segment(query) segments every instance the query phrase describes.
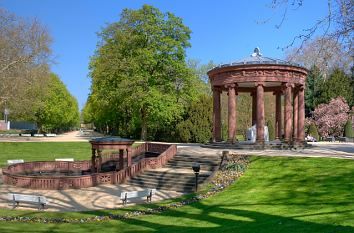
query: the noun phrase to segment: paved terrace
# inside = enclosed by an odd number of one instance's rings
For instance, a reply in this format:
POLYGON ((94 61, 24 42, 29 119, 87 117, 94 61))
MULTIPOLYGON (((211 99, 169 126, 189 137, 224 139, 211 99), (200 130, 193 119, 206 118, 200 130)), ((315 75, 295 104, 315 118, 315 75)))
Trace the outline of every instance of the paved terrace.
MULTIPOLYGON (((122 207, 119 195, 121 191, 128 191, 139 190, 142 188, 126 185, 102 185, 83 189, 53 190, 32 190, 14 187, 2 184, 2 176, 0 171, 0 208, 11 208, 11 204, 8 200, 7 194, 11 192, 27 194, 34 194, 43 195, 48 198, 49 204, 46 211, 83 211, 99 209, 109 209, 122 207)), ((265 156, 274 156, 315 157, 326 157, 346 159, 354 159, 354 143, 312 143, 313 147, 308 149, 300 150, 283 150, 285 151, 274 150, 260 151, 232 150, 232 152, 254 155, 265 156)), ((221 156, 222 150, 202 148, 198 145, 194 144, 180 144, 178 147, 178 153, 221 156)), ((166 190, 158 190, 157 194, 153 197, 153 201, 168 199, 182 195, 182 193, 166 190)), ((17 209, 26 209, 35 210, 36 206, 24 206, 23 204, 17 209)), ((133 203, 141 203, 145 200, 140 200, 133 203)), ((192 172, 189 168, 183 172, 192 172)))

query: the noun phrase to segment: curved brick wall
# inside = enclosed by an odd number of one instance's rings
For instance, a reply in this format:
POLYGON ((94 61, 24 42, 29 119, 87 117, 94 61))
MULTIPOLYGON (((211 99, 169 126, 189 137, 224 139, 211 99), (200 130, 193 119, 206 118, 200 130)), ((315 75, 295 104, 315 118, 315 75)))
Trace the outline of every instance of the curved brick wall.
MULTIPOLYGON (((146 169, 150 168, 154 169, 155 168, 161 167, 169 161, 177 153, 177 149, 176 145, 145 143, 132 150, 134 155, 135 155, 148 151, 161 153, 158 157, 152 158, 145 158, 120 171, 116 172, 97 173, 77 176, 36 176, 24 175, 24 173, 52 171, 60 172, 69 171, 77 172, 78 171, 89 170, 91 166, 91 161, 77 161, 73 162, 59 161, 29 162, 11 165, 4 169, 3 172, 4 183, 7 184, 20 187, 36 189, 52 189, 83 188, 89 187, 101 184, 113 184, 122 183, 127 179, 134 176, 146 169)), ((116 155, 108 155, 103 157, 103 161, 107 161, 115 159, 116 155)))

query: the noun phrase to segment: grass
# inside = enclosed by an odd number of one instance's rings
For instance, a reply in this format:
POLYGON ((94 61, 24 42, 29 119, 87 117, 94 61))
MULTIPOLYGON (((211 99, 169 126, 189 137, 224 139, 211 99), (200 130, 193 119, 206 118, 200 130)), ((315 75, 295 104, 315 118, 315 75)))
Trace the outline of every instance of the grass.
MULTIPOLYGON (((0 222, 0 232, 97 232, 102 231, 106 233, 111 232, 258 232, 346 232, 354 232, 354 161, 348 160, 320 158, 257 157, 253 157, 251 165, 244 176, 226 190, 214 196, 197 203, 180 208, 167 211, 161 214, 137 217, 133 219, 122 221, 114 220, 105 222, 77 224, 49 224, 5 222, 0 222)), ((158 205, 159 204, 141 205, 118 210, 107 210, 77 213, 55 213, 32 211, 20 211, 0 210, 0 215, 19 215, 23 216, 32 215, 54 217, 87 217, 95 215, 105 215, 109 213, 122 213, 129 210, 141 209, 158 205)))
MULTIPOLYGON (((32 161, 52 161, 56 158, 73 158, 76 160, 91 160, 91 147, 90 143, 86 142, 0 142, 0 150, 1 154, 0 159, 0 167, 6 166, 7 160, 20 159, 24 159, 25 162, 32 161)), ((142 143, 134 143, 131 147, 136 147, 142 143)))
POLYGON ((76 160, 89 160, 91 156, 91 145, 87 142, 0 142, 0 150, 1 154, 0 159, 0 167, 4 167, 7 163, 7 160, 18 159, 23 159, 26 161, 51 161, 57 158, 73 158, 76 160))

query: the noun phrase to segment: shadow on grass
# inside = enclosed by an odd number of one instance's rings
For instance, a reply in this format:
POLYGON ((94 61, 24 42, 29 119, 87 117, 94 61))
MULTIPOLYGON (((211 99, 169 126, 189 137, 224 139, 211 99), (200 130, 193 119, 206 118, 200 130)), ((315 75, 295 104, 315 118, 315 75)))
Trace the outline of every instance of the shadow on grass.
MULTIPOLYGON (((194 214, 174 210, 163 213, 163 218, 174 218, 173 222, 164 221, 168 224, 162 224, 161 221, 149 221, 149 218, 138 218, 130 220, 126 223, 133 226, 142 226, 148 230, 146 231, 171 232, 253 232, 272 232, 286 232, 290 233, 301 232, 339 232, 343 233, 348 232, 354 232, 354 227, 346 226, 338 226, 330 224, 317 223, 294 219, 293 217, 299 218, 307 216, 322 215, 339 214, 342 212, 327 212, 315 214, 286 217, 274 215, 253 211, 239 209, 226 206, 206 206, 201 203, 197 203, 192 206, 201 212, 197 214, 193 213, 194 214)), ((354 210, 342 211, 345 212, 354 212, 354 210)))

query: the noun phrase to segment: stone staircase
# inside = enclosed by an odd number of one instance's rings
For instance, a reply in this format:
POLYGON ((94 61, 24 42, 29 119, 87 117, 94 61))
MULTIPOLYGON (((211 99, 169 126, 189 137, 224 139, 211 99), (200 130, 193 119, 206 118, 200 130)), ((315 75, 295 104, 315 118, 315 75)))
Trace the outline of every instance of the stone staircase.
POLYGON ((180 152, 175 155, 175 157, 168 162, 163 168, 153 169, 149 169, 127 181, 127 185, 137 186, 147 188, 154 188, 164 190, 171 190, 179 192, 188 193, 193 192, 195 188, 195 175, 192 169, 193 163, 198 162, 201 166, 201 170, 199 176, 198 183, 201 184, 205 182, 218 168, 220 161, 220 157, 215 155, 205 155, 198 153, 186 153, 180 152))

